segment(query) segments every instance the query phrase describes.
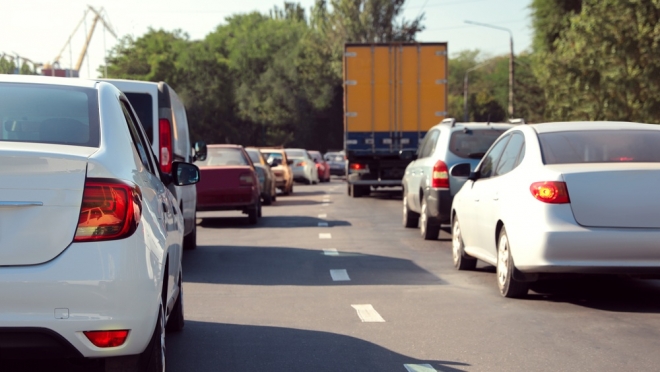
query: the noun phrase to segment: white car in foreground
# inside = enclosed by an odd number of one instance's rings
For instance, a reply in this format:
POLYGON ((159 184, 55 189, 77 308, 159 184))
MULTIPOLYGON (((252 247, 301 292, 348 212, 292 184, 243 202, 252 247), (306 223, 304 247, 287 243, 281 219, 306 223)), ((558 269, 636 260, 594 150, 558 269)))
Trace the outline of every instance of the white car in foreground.
MULTIPOLYGON (((454 265, 460 270, 473 269, 478 259, 496 266, 498 286, 503 297, 518 297, 527 294, 529 283, 549 274, 562 273, 589 273, 647 275, 660 275, 660 198, 657 193, 660 182, 660 126, 655 125, 617 122, 573 122, 520 126, 506 132, 493 145, 454 199, 452 208, 453 250, 454 265)), ((455 176, 467 176, 470 167, 458 164, 450 172, 455 176)))
POLYGON ((182 280, 181 266, 183 219, 176 201, 163 182, 184 185, 196 183, 200 173, 193 164, 174 162, 172 174, 161 174, 141 126, 126 97, 111 84, 77 79, 0 75, 0 284, 0 355, 7 356, 87 358, 104 358, 106 370, 164 371, 165 367, 165 328, 179 330, 183 327, 182 280))

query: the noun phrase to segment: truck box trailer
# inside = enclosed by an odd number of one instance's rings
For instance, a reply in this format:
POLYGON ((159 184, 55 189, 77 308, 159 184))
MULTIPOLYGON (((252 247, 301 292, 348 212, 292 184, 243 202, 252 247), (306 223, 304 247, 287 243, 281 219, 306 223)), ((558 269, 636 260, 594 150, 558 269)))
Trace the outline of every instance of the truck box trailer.
POLYGON ((448 60, 446 43, 411 43, 355 44, 345 44, 343 67, 344 76, 344 147, 347 159, 347 179, 349 195, 356 197, 368 194, 372 188, 400 186, 406 167, 412 160, 426 132, 445 118, 447 109, 448 60))

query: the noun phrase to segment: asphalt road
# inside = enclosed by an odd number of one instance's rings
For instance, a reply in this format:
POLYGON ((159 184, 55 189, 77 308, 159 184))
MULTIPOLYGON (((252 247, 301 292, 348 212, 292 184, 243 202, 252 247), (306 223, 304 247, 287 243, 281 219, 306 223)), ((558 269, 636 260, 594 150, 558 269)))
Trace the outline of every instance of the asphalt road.
MULTIPOLYGON (((267 372, 316 371, 660 371, 660 282, 601 277, 558 281, 537 285, 526 299, 514 300, 499 297, 493 266, 482 265, 474 272, 456 272, 451 263, 450 235, 443 230, 438 241, 423 241, 416 230, 401 227, 401 192, 380 192, 364 198, 348 198, 344 182, 336 180, 329 184, 305 186, 296 184, 293 196, 280 196, 273 206, 265 207, 259 224, 251 227, 239 212, 199 213, 198 249, 184 252, 184 297, 186 324, 182 333, 167 333, 167 367, 169 371, 248 371, 267 372)), ((39 363, 42 368, 0 366, 0 370, 43 370, 92 371, 90 367, 39 363)))
POLYGON ((482 264, 475 272, 456 272, 451 263, 450 235, 443 230, 438 241, 423 241, 416 230, 401 227, 401 199, 398 192, 373 193, 369 198, 349 199, 344 182, 336 180, 329 184, 307 186, 297 185, 293 196, 281 196, 273 206, 263 208, 263 219, 253 228, 240 213, 203 213, 198 228, 198 249, 184 254, 185 328, 180 334, 168 334, 167 360, 170 371, 582 371, 660 371, 660 282, 600 277, 559 281, 537 285, 526 300, 512 300, 499 297, 493 267, 482 264))

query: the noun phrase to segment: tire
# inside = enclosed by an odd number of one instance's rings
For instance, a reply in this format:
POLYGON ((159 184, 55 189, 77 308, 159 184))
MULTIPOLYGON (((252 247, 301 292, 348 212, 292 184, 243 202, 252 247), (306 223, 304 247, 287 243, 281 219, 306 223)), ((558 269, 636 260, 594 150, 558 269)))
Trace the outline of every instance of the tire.
POLYGON ((289 188, 289 190, 287 194, 288 195, 294 194, 293 193, 293 182, 292 182, 289 188))
POLYGON ((161 298, 159 306, 159 310, 157 322, 151 338, 146 348, 142 354, 129 356, 115 357, 105 359, 105 372, 165 372, 165 313, 161 298))
POLYGON ((353 185, 350 185, 349 188, 350 188, 349 193, 353 198, 357 198, 362 197, 362 189, 357 186, 353 185))
POLYGON ((261 218, 262 216, 262 207, 261 203, 259 203, 258 210, 258 217, 261 218))
POLYGON ((452 226, 452 249, 453 263, 455 268, 460 271, 467 270, 473 270, 476 268, 477 260, 464 252, 464 245, 461 230, 458 220, 455 216, 452 226))
POLYGON ((182 273, 180 273, 178 282, 179 290, 179 294, 177 299, 171 312, 167 322, 166 329, 167 331, 178 332, 182 331, 185 323, 184 315, 183 298, 182 273))
POLYGON ((440 225, 432 225, 428 213, 428 203, 425 197, 422 202, 419 225, 420 227, 420 234, 424 240, 437 240, 440 230, 440 225))
POLYGON ((417 228, 419 221, 419 214, 410 210, 408 207, 408 201, 407 196, 404 195, 403 200, 403 226, 406 228, 417 228))
POLYGON ((514 271, 516 270, 510 250, 510 247, 507 234, 505 229, 503 226, 498 240, 497 251, 497 264, 496 268, 498 285, 501 295, 507 298, 519 298, 527 295, 529 287, 529 283, 516 280, 513 276, 514 271))
POLYGON ((258 223, 259 211, 259 203, 257 200, 257 203, 252 207, 248 210, 248 222, 250 225, 254 225, 258 223))
POLYGON ((273 201, 272 195, 268 194, 267 194, 263 196, 263 205, 271 205, 273 201))
POLYGON ((348 196, 352 196, 352 186, 349 184, 347 184, 347 194, 348 196))
POLYGON ((193 224, 194 223, 193 229, 188 235, 184 236, 183 242, 183 246, 184 250, 192 250, 196 249, 196 225, 197 227, 196 218, 196 212, 194 218, 193 224))

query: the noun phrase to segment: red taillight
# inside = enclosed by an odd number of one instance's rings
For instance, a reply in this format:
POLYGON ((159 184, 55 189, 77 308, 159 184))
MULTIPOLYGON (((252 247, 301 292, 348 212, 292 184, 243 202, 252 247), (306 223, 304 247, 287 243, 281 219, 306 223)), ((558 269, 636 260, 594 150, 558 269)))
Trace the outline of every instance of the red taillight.
POLYGON ((128 336, 129 330, 116 330, 112 331, 83 331, 84 335, 97 347, 101 348, 116 347, 120 346, 124 344, 128 336))
POLYGON ((447 165, 442 161, 437 161, 433 167, 432 178, 432 188, 449 188, 449 181, 447 165))
POLYGON ((570 203, 570 200, 565 182, 551 181, 545 182, 535 182, 529 187, 532 194, 536 199, 546 203, 557 204, 570 203))
POLYGON ((306 166, 306 162, 302 161, 300 162, 298 162, 295 166, 299 167, 303 167, 306 166))
POLYGON ((251 173, 242 173, 239 178, 240 184, 246 186, 250 186, 254 184, 254 179, 251 173))
POLYGON ((141 216, 141 194, 138 187, 118 180, 106 179, 95 179, 91 178, 86 180, 84 190, 81 211, 74 241, 79 242, 120 239, 132 235, 139 223, 141 216))
POLYGON ((170 124, 169 120, 165 119, 160 119, 159 122, 160 135, 159 138, 159 155, 161 171, 168 174, 171 172, 172 166, 173 157, 172 150, 172 133, 170 124))
POLYGON ((351 163, 349 167, 350 169, 355 170, 362 170, 366 168, 366 166, 362 164, 358 163, 351 163))

